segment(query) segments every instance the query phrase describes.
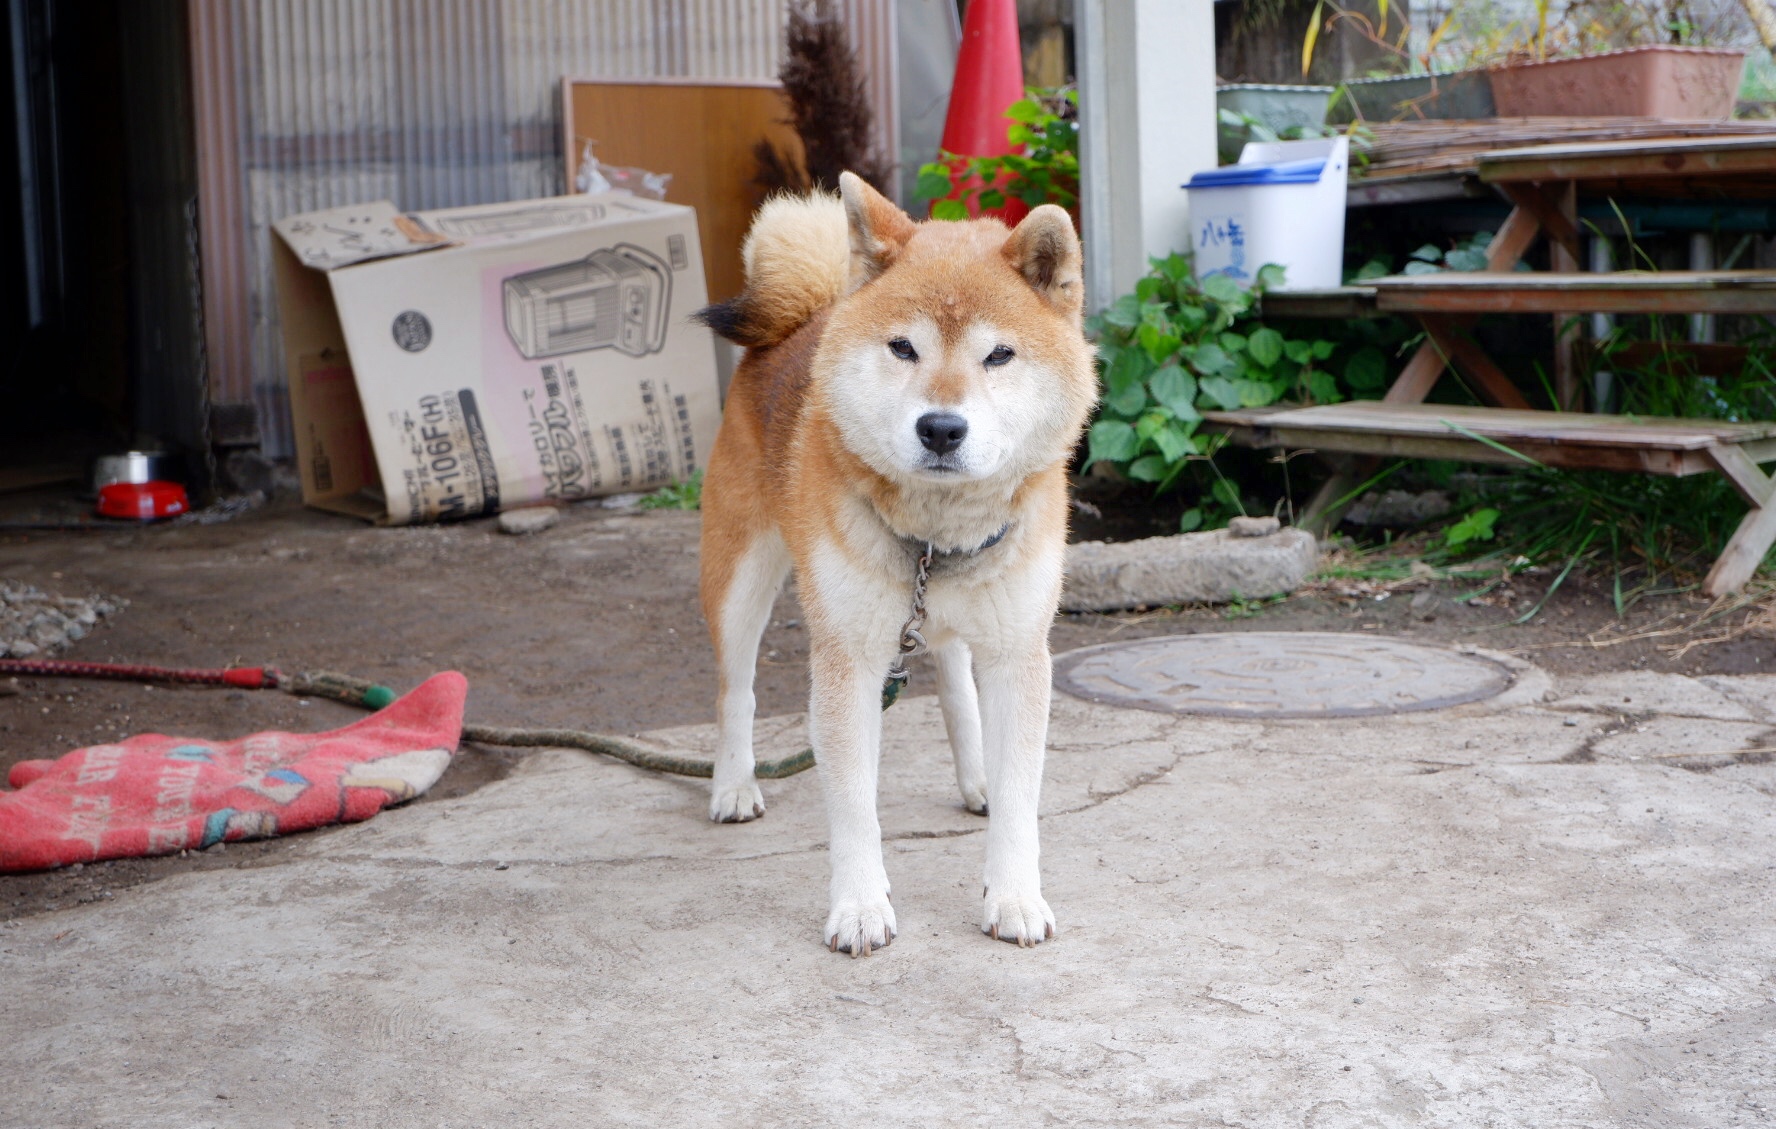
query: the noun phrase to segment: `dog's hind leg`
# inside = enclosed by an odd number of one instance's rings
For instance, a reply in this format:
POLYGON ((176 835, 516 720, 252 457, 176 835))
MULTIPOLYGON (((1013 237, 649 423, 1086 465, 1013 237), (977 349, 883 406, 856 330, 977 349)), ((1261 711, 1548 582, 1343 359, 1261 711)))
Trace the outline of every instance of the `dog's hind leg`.
POLYGON ((755 779, 752 730, 756 704, 753 688, 759 643, 780 589, 792 563, 781 537, 775 530, 755 531, 749 539, 740 531, 718 529, 719 516, 709 515, 704 539, 702 597, 718 664, 718 739, 709 814, 717 822, 744 822, 764 814, 763 796, 755 779))
POLYGON ((933 648, 933 655, 937 668, 940 705, 954 760, 956 775, 964 806, 969 812, 979 815, 989 814, 982 748, 982 732, 978 696, 972 670, 972 655, 966 643, 958 637, 933 648))

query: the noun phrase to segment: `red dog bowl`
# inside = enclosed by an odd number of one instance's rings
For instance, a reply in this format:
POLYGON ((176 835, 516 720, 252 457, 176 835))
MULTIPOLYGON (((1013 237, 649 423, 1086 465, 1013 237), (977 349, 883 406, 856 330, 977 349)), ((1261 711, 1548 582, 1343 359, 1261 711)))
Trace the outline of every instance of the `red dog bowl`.
POLYGON ((116 482, 105 486, 99 491, 97 511, 102 516, 125 519, 150 520, 171 517, 187 511, 190 505, 184 487, 176 483, 158 480, 139 483, 116 482))

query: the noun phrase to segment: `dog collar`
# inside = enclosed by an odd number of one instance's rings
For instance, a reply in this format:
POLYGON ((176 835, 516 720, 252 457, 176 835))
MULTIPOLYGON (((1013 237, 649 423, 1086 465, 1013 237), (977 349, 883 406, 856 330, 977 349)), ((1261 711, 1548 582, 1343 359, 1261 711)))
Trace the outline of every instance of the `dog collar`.
POLYGON ((980 545, 972 549, 962 550, 945 550, 937 551, 936 555, 945 557, 954 556, 970 556, 984 551, 1000 543, 1009 531, 1012 523, 1008 522, 995 533, 980 545))
POLYGON ((997 545, 1008 535, 1013 523, 1008 521, 1001 528, 979 545, 970 548, 948 549, 938 550, 930 541, 916 537, 900 536, 899 540, 906 545, 913 558, 927 557, 927 568, 932 569, 941 562, 962 560, 973 557, 997 545))

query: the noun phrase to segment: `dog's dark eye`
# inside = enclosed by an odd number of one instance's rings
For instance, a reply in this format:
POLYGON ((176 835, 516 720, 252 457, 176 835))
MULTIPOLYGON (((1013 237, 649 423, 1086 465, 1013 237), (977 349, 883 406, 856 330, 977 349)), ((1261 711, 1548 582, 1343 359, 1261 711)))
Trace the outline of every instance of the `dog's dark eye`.
POLYGON ((918 360, 918 354, 910 342, 904 338, 895 338, 888 341, 888 347, 896 358, 908 361, 914 361, 918 360))
POLYGON ((1015 355, 1015 351, 1006 345, 997 345, 985 359, 984 364, 989 367, 995 367, 1007 364, 1015 355))

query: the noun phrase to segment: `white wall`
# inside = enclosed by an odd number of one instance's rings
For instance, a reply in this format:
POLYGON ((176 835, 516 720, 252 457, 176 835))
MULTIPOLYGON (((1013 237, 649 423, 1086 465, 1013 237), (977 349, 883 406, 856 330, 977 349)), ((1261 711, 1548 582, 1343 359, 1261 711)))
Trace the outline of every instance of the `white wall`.
POLYGON ((1086 249, 1088 307, 1097 310, 1128 290, 1146 269, 1148 259, 1190 246, 1184 184, 1194 172, 1216 166, 1215 63, 1212 0, 1079 0, 1075 23, 1081 102, 1082 219, 1086 249))

